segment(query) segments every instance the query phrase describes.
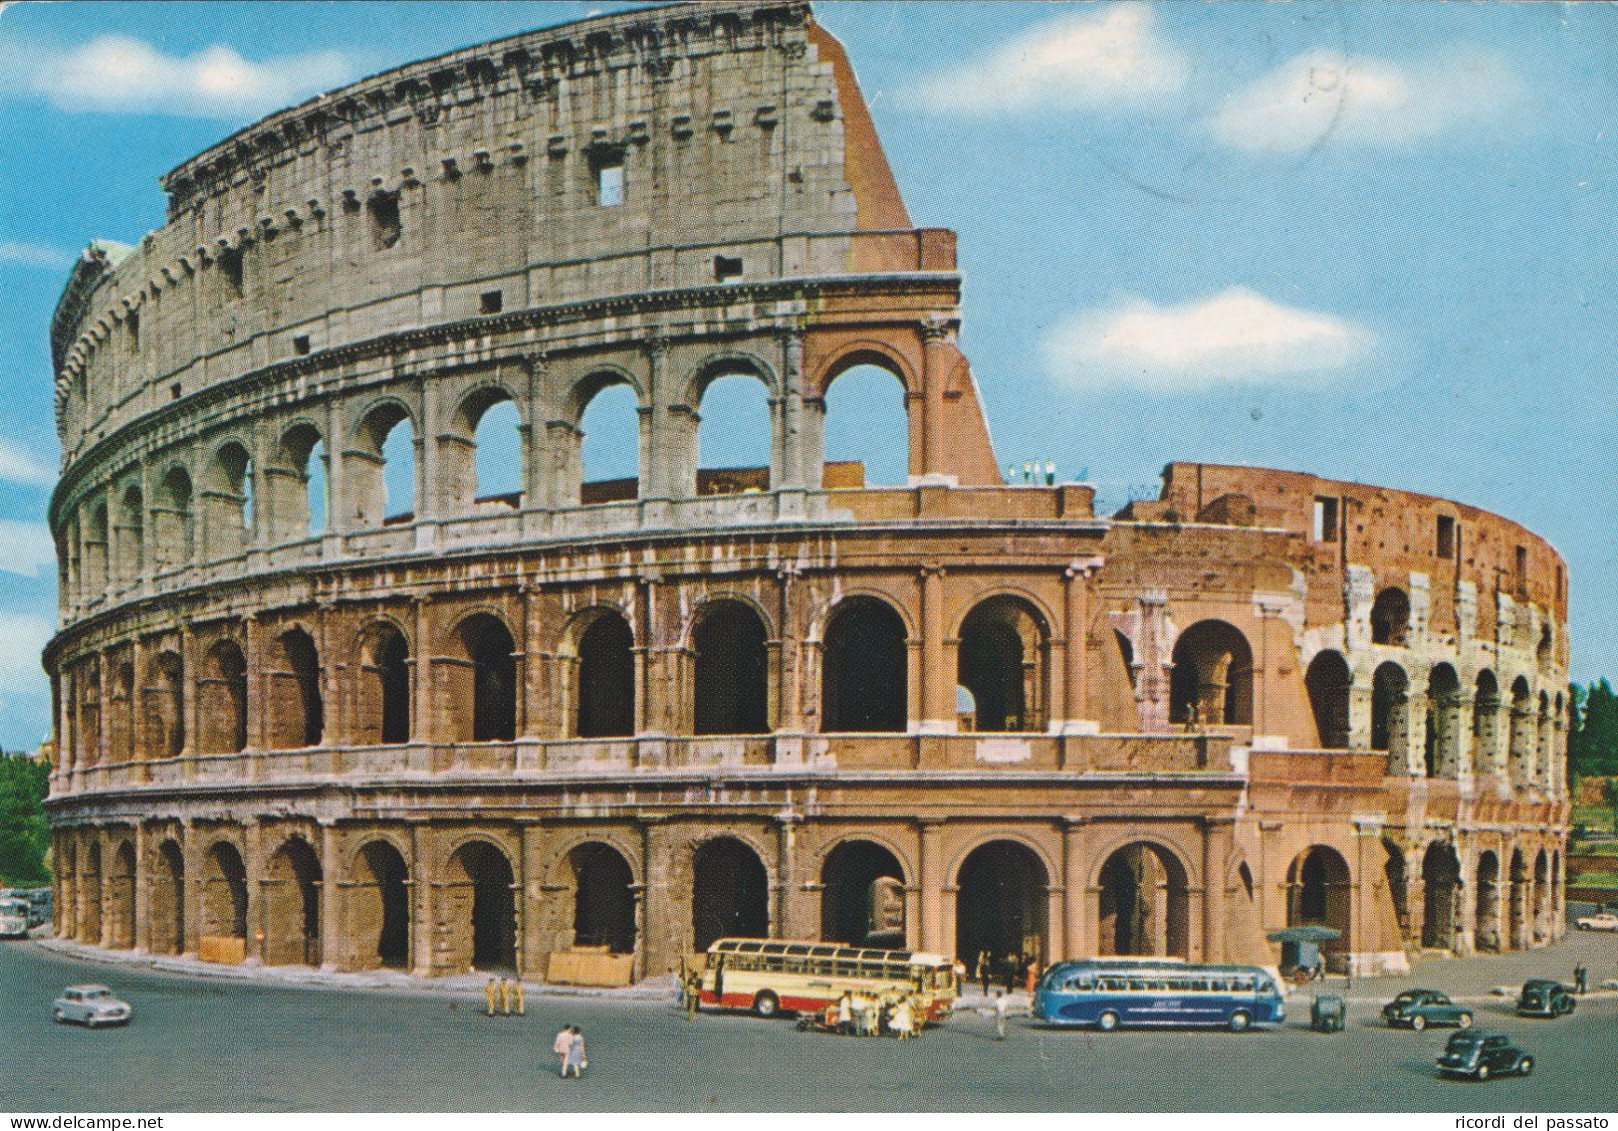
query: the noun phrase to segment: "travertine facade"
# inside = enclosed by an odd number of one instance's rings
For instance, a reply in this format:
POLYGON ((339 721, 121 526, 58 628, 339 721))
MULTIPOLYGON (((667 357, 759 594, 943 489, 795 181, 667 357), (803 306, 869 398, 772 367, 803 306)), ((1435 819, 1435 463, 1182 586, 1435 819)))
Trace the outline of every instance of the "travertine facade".
POLYGON ((251 961, 459 973, 471 966, 540 972, 548 952, 586 943, 634 953, 637 974, 661 973, 720 933, 866 938, 873 891, 902 885, 906 942, 959 955, 1153 953, 1273 961, 1265 929, 1321 921, 1344 931, 1334 959, 1366 971, 1402 964, 1406 946, 1497 949, 1542 943, 1559 932, 1565 827, 1566 575, 1554 550, 1510 521, 1437 499, 1265 470, 1173 464, 1161 500, 1099 519, 1085 486, 1003 486, 956 332, 960 312, 953 232, 912 228, 843 52, 799 3, 711 5, 606 16, 409 65, 265 119, 169 173, 170 220, 135 249, 96 243, 74 271, 52 327, 65 472, 52 504, 65 626, 45 656, 56 691, 57 931, 105 946, 231 954, 233 938, 251 961), (879 490, 824 460, 825 390, 856 364, 887 369, 905 388, 911 483, 879 490), (772 425, 769 468, 698 475, 697 416, 709 383, 739 374, 765 385, 772 425), (639 477, 584 484, 580 422, 596 394, 622 384, 638 400, 639 477), (491 497, 478 490, 478 424, 508 402, 520 419, 522 490, 491 497), (387 486, 402 459, 414 469, 411 506, 400 511, 387 486))

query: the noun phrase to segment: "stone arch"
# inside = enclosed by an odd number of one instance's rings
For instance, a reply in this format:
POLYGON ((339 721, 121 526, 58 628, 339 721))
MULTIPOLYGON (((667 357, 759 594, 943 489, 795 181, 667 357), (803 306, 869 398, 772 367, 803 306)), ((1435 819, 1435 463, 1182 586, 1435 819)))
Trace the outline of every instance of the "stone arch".
POLYGON ((228 839, 217 839, 206 848, 203 855, 203 873, 199 890, 200 936, 247 939, 248 898, 247 876, 240 850, 228 839))
POLYGON ((83 869, 80 873, 79 885, 82 902, 82 909, 79 919, 79 940, 94 945, 100 945, 102 929, 102 909, 104 893, 102 848, 99 838, 92 833, 84 855, 83 869))
POLYGON ((1527 678, 1519 675, 1512 684, 1511 717, 1509 734, 1508 765, 1511 782, 1515 785, 1526 785, 1535 778, 1535 742, 1532 693, 1527 678))
POLYGON ((144 494, 139 483, 131 482, 125 486, 119 497, 117 528, 117 559, 119 576, 126 583, 136 582, 143 576, 146 566, 146 543, 145 534, 146 520, 144 494))
POLYGON ((1136 839, 1102 856, 1092 885, 1097 892, 1098 953, 1102 955, 1126 955, 1190 957, 1189 870, 1177 851, 1158 839, 1136 839))
POLYGON ((403 852, 386 837, 367 841, 361 846, 350 869, 352 880, 348 901, 349 934, 355 945, 354 965, 361 970, 384 968, 408 969, 410 963, 410 876, 403 852))
POLYGON ((1537 944, 1549 942, 1553 934, 1552 911, 1552 888, 1549 869, 1549 853, 1542 846, 1535 855, 1533 875, 1533 941, 1537 944))
POLYGON ((867 595, 852 595, 839 602, 827 616, 822 657, 822 732, 904 732, 908 723, 908 635, 903 617, 885 600, 867 595))
POLYGON ((886 343, 872 339, 859 339, 845 345, 822 365, 812 384, 823 397, 838 377, 851 369, 861 366, 871 366, 885 370, 898 381, 907 394, 919 391, 919 380, 904 354, 886 343))
POLYGON ((971 693, 973 701, 973 729, 980 732, 1045 731, 1048 719, 1049 687, 1049 620, 1027 598, 999 593, 981 600, 964 616, 958 629, 957 683, 971 693))
POLYGON ((1528 917, 1529 897, 1529 883, 1528 870, 1521 848, 1513 848, 1510 860, 1508 900, 1509 918, 1509 945, 1511 950, 1523 950, 1529 947, 1530 933, 1528 917))
POLYGON ((635 732, 637 695, 633 629, 628 618, 616 607, 596 606, 575 615, 566 634, 571 650, 572 732, 580 738, 632 737, 635 732))
POLYGON ((1474 944, 1477 951, 1498 952, 1503 948, 1500 918, 1500 864, 1498 855, 1492 850, 1485 850, 1479 854, 1475 870, 1474 944))
POLYGON ((106 933, 108 947, 118 949, 132 949, 135 944, 135 926, 134 907, 136 860, 132 841, 126 837, 119 839, 113 848, 106 878, 106 933))
POLYGON ((203 674, 197 682, 198 749, 203 754, 227 754, 245 750, 248 702, 247 664, 240 645, 232 638, 224 638, 214 643, 206 655, 203 674))
POLYGON ((843 352, 816 383, 817 393, 804 401, 810 425, 820 431, 823 460, 822 486, 829 488, 903 485, 920 473, 921 448, 920 419, 911 390, 919 388, 909 368, 894 352, 872 342, 843 352))
POLYGON ((254 522, 253 487, 254 472, 253 461, 247 446, 239 440, 231 438, 216 446, 207 466, 202 491, 207 559, 214 560, 235 557, 244 552, 250 541, 254 522))
POLYGON ((411 737, 412 709, 412 661, 407 633, 391 619, 379 619, 366 626, 361 632, 359 644, 359 668, 353 718, 354 741, 359 745, 390 745, 408 743, 411 737))
POLYGON ((455 513, 467 513, 489 507, 517 510, 524 506, 525 433, 528 427, 523 401, 504 382, 484 379, 462 395, 452 413, 450 427, 439 439, 439 490, 455 513), (510 427, 515 436, 498 436, 495 431, 510 427))
POLYGON ((1029 960, 1042 966, 1050 959, 1048 918, 1050 877, 1054 874, 1044 853, 1021 837, 995 835, 981 841, 962 856, 954 873, 957 888, 956 915, 956 957, 974 969, 980 955, 986 950, 997 969, 1012 960, 1019 976, 1029 960))
POLYGON ((1408 691, 1409 681, 1404 669, 1392 660, 1378 666, 1373 674, 1372 691, 1371 749, 1389 752, 1390 773, 1404 773, 1404 753, 1408 739, 1409 714, 1408 691))
POLYGON ((691 857, 692 950, 702 952, 717 939, 727 937, 767 937, 769 932, 769 877, 762 856, 751 846, 734 836, 716 836, 694 846, 691 857))
POLYGON ((1542 689, 1538 696, 1538 704, 1535 749, 1536 753, 1534 773, 1531 780, 1542 787, 1549 788, 1552 776, 1552 765, 1555 757, 1554 728, 1555 717, 1549 693, 1542 689))
POLYGON ((92 598, 104 595, 108 584, 109 530, 108 508, 105 499, 98 497, 84 504, 80 522, 80 544, 81 571, 85 597, 92 598))
POLYGON ((719 370, 702 384, 701 401, 692 403, 689 415, 683 418, 683 448, 692 479, 687 489, 696 496, 732 495, 767 491, 779 485, 782 457, 776 407, 779 403, 768 380, 753 371, 719 370))
POLYGON ((55 869, 58 878, 58 890, 54 893, 56 929, 64 938, 78 938, 78 905, 80 893, 79 857, 76 830, 58 830, 53 838, 56 850, 55 869))
POLYGON ((1472 758, 1474 775, 1494 771, 1499 729, 1499 718, 1502 705, 1498 681, 1493 671, 1486 668, 1478 672, 1474 686, 1472 718, 1472 758))
POLYGON ((821 939, 847 945, 903 948, 905 944, 905 873, 902 861, 891 848, 857 834, 840 839, 822 858, 819 874, 821 889, 821 939))
POLYGON ((323 883, 323 871, 317 852, 303 836, 294 835, 287 838, 268 858, 262 883, 263 959, 264 965, 320 965, 320 894, 323 883))
POLYGON ((493 611, 477 611, 461 617, 451 634, 456 655, 451 662, 439 666, 443 677, 438 690, 443 694, 445 710, 451 718, 456 742, 508 742, 516 739, 519 685, 516 642, 503 617, 493 611))
POLYGON ((1461 887, 1459 861, 1452 845, 1445 841, 1433 841, 1423 855, 1422 874, 1425 898, 1422 938, 1422 946, 1429 949, 1454 950, 1455 934, 1458 923, 1457 906, 1461 887))
POLYGON ((183 465, 176 464, 167 468, 158 482, 152 509, 154 563, 158 574, 190 565, 194 550, 193 495, 191 476, 183 465))
POLYGON ((769 732, 769 629, 751 602, 724 597, 705 601, 696 611, 690 633, 693 651, 693 714, 695 735, 763 734, 769 732))
POLYGON ((1410 938, 1409 895, 1409 872, 1404 851, 1394 840, 1384 837, 1382 843, 1386 857, 1383 868, 1385 879, 1394 911, 1396 923, 1401 938, 1410 938))
POLYGON ((629 954, 635 952, 637 939, 635 877, 628 859, 617 847, 593 838, 571 847, 566 857, 572 881, 573 942, 575 946, 606 946, 611 954, 629 954))
POLYGON ((1541 625, 1535 651, 1535 658, 1536 666, 1540 672, 1548 674, 1551 669, 1554 654, 1553 641, 1553 633, 1550 624, 1546 623, 1541 625))
POLYGON ((324 491, 327 479, 324 467, 319 465, 328 455, 321 431, 310 421, 300 420, 285 428, 275 449, 273 461, 265 468, 265 512, 271 540, 275 542, 295 541, 321 532, 329 521, 329 500, 322 495, 318 500, 310 494, 316 486, 324 491))
POLYGON ((1329 846, 1317 844, 1309 847, 1292 860, 1287 877, 1287 926, 1321 925, 1338 931, 1340 937, 1322 945, 1329 969, 1346 971, 1347 955, 1353 950, 1352 927, 1353 882, 1349 865, 1341 853, 1329 846))
POLYGON ((515 875, 508 853, 491 841, 476 837, 465 840, 451 852, 445 872, 443 923, 448 927, 446 963, 451 971, 516 970, 517 906, 515 895, 515 875))
POLYGON ((682 404, 695 408, 699 405, 706 390, 714 382, 727 376, 745 376, 753 378, 763 384, 769 396, 773 398, 780 396, 780 383, 773 367, 756 354, 743 350, 726 349, 707 355, 689 371, 683 383, 682 404))
POLYGON ((1350 741, 1349 706, 1352 677, 1348 664, 1340 652, 1328 649, 1320 652, 1312 659, 1306 673, 1305 681, 1321 749, 1348 749, 1350 741))
POLYGON ((569 506, 631 501, 639 497, 648 470, 641 421, 643 412, 648 411, 647 397, 641 383, 624 368, 605 366, 596 368, 575 383, 570 393, 567 421, 554 445, 565 471, 560 480, 567 486, 560 504, 569 506), (602 401, 601 394, 622 387, 629 389, 629 398, 617 393, 602 401), (619 474, 633 467, 631 475, 619 474), (592 433, 597 437, 593 443, 588 440, 592 433), (587 443, 597 451, 587 451, 587 443))
POLYGON ((267 672, 268 711, 267 726, 270 748, 275 749, 293 749, 320 746, 325 725, 319 654, 313 637, 303 627, 293 627, 277 637, 272 662, 275 666, 267 672))
POLYGON ((1404 590, 1390 585, 1377 594, 1370 613, 1370 625, 1373 644, 1402 647, 1407 644, 1410 618, 1410 602, 1404 590))
POLYGON ((155 653, 149 662, 147 687, 144 691, 143 717, 144 749, 148 758, 159 759, 178 757, 183 753, 186 740, 182 703, 184 679, 184 663, 179 653, 170 648, 155 653))
POLYGON ((186 877, 182 851, 175 840, 168 838, 159 843, 153 855, 151 876, 149 882, 149 951, 159 955, 178 955, 186 949, 186 932, 184 894, 186 877))
POLYGON ((417 504, 416 422, 408 406, 398 398, 382 397, 366 407, 353 431, 351 450, 346 455, 347 486, 346 493, 355 523, 361 527, 375 527, 413 520, 417 504), (390 471, 390 463, 400 464, 390 471))
POLYGON ((1250 725, 1253 720, 1253 656, 1244 633, 1224 620, 1200 620, 1179 635, 1174 645, 1171 678, 1170 722, 1182 725, 1250 725))
POLYGON ((1462 703, 1459 678, 1449 663, 1438 663, 1430 670, 1427 690, 1427 709, 1425 729, 1425 766, 1428 777, 1455 778, 1459 773, 1462 717, 1462 703))

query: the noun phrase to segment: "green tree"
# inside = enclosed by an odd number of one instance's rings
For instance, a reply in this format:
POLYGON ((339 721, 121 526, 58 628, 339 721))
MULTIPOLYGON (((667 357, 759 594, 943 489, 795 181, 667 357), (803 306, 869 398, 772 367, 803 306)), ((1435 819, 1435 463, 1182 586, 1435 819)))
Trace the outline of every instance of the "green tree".
POLYGON ((36 762, 25 755, 0 753, 0 884, 7 886, 38 886, 49 882, 50 875, 44 863, 49 837, 48 823, 42 806, 47 792, 49 767, 43 762, 36 762))
POLYGON ((1569 736, 1569 778, 1606 777, 1618 775, 1618 699, 1607 680, 1603 679, 1582 688, 1576 685, 1571 688, 1574 707, 1574 727, 1569 736))

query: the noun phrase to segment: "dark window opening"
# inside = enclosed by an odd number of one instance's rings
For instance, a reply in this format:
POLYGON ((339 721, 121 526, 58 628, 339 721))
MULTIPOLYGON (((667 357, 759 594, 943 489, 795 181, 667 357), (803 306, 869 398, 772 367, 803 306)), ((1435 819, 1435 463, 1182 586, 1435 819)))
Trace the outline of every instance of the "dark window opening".
POLYGON ((379 190, 371 196, 367 203, 371 221, 373 236, 379 249, 391 248, 397 244, 402 233, 402 224, 398 192, 391 193, 379 190))
POLYGON ((578 737, 627 737, 634 734, 635 676, 632 631, 627 621, 619 614, 606 614, 595 619, 584 632, 579 645, 577 724, 578 737))
POLYGON ((1452 559, 1456 553, 1456 540, 1457 526, 1456 521, 1452 516, 1440 515, 1437 519, 1436 555, 1443 559, 1452 559))
POLYGON ((906 630, 902 620, 892 608, 874 598, 854 597, 835 612, 825 634, 822 731, 830 732, 903 732, 907 726, 908 711, 906 630))
POLYGON ((182 395, 182 386, 180 382, 175 382, 170 387, 171 399, 176 400, 180 399, 182 395))
POLYGON ((701 735, 761 734, 767 732, 768 668, 767 633, 757 614, 737 601, 717 603, 701 620, 692 636, 695 648, 695 673, 694 734, 701 735))
POLYGON ((1389 588, 1379 593, 1373 605, 1370 615, 1370 625, 1373 643, 1394 646, 1405 646, 1407 638, 1410 614, 1409 600, 1401 589, 1389 588))
POLYGON ((1335 542, 1339 535, 1339 503, 1336 498, 1316 497, 1314 507, 1314 541, 1335 542))
POLYGON ((243 297, 243 257, 241 252, 234 248, 226 248, 218 254, 218 263, 226 281, 234 297, 243 297))
POLYGON ((503 292, 499 290, 484 292, 480 295, 480 313, 487 315, 500 313, 503 309, 503 292))
POLYGON ((743 274, 743 260, 739 257, 731 257, 717 254, 714 259, 714 273, 716 282, 723 283, 733 279, 740 278, 743 274))
POLYGON ((1526 547, 1518 545, 1515 551, 1515 586, 1517 597, 1521 600, 1526 600, 1528 583, 1528 552, 1526 547))
POLYGON ((126 322, 129 336, 129 344, 131 352, 138 352, 140 348, 140 314, 138 310, 133 310, 128 314, 126 322))
POLYGON ((311 351, 311 338, 307 335, 301 335, 293 337, 293 345, 294 353, 299 356, 308 355, 311 351))

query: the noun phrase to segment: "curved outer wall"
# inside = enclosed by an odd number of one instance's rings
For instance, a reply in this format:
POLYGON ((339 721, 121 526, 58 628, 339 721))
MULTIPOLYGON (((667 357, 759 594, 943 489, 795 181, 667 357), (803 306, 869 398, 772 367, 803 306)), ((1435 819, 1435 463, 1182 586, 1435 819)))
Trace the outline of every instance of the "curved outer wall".
POLYGON ((1520 949, 1559 933, 1565 828, 1566 576, 1555 550, 1507 520, 1438 499, 1257 469, 1171 465, 1161 499, 1101 520, 1084 486, 1004 487, 962 354, 953 232, 912 228, 843 52, 799 4, 730 4, 612 15, 414 63, 265 119, 169 173, 170 220, 133 250, 98 243, 75 269, 52 327, 65 470, 50 511, 61 562, 63 628, 46 653, 56 701, 57 933, 95 945, 346 968, 398 965, 427 975, 508 966, 536 976, 583 943, 623 953, 618 973, 661 974, 716 933, 897 938, 926 950, 1050 959, 1116 951, 1274 962, 1264 930, 1323 921, 1345 932, 1330 960, 1363 972, 1401 967, 1406 948, 1520 949), (878 490, 824 457, 825 389, 854 364, 884 367, 904 386, 910 483, 878 490), (697 430, 706 385, 736 374, 763 384, 772 424, 769 467, 698 473, 697 430), (580 421, 595 394, 620 384, 638 401, 636 479, 583 483, 580 421), (477 423, 507 401, 521 421, 521 491, 479 497, 477 423), (409 425, 413 505, 389 506, 386 437, 409 425), (323 528, 308 502, 311 473, 329 483, 323 528))

